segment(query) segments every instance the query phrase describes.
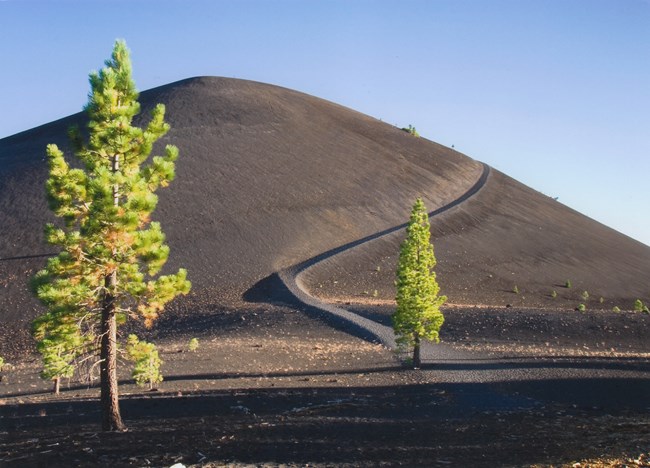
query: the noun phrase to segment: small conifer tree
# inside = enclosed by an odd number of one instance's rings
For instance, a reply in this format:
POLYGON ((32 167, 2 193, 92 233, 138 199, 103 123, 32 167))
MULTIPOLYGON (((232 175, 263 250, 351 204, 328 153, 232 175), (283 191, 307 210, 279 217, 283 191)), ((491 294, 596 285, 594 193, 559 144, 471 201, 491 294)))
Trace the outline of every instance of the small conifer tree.
POLYGON ((43 358, 43 369, 40 376, 44 379, 53 381, 53 393, 59 394, 61 378, 71 378, 74 373, 77 361, 95 354, 95 336, 84 327, 79 326, 77 320, 82 314, 73 312, 74 308, 67 312, 65 308, 56 310, 67 302, 62 299, 57 307, 52 307, 50 311, 44 315, 37 318, 32 325, 33 336, 38 340, 37 347, 43 358))
POLYGON ((410 134, 411 135, 416 137, 420 137, 420 136, 415 127, 410 124, 408 125, 410 126, 402 128, 402 130, 410 134))
POLYGON ((149 389, 152 390, 155 384, 162 382, 163 377, 160 371, 160 367, 163 363, 154 344, 144 341, 140 341, 135 334, 131 334, 128 338, 126 350, 130 360, 134 361, 134 366, 132 375, 137 385, 142 386, 149 385, 149 389))
POLYGON ((433 247, 430 241, 430 226, 427 212, 422 199, 418 198, 414 204, 406 230, 407 236, 401 245, 397 274, 397 308, 392 317, 393 325, 398 345, 413 348, 413 368, 419 368, 421 364, 420 349, 422 340, 427 340, 439 342, 439 331, 444 321, 440 308, 448 298, 439 295, 439 286, 436 281, 436 276, 433 270, 436 264, 433 247))
POLYGON ((131 125, 132 119, 139 111, 138 94, 131 76, 131 63, 128 49, 123 41, 116 41, 111 58, 101 71, 91 73, 89 101, 85 108, 88 116, 87 141, 78 129, 71 129, 70 136, 82 169, 71 169, 57 145, 48 145, 47 152, 50 174, 46 186, 49 204, 55 215, 63 219, 63 226, 46 225, 46 239, 61 249, 34 278, 32 285, 36 295, 47 308, 46 314, 34 322, 34 333, 46 362, 45 376, 67 375, 80 352, 99 353, 102 425, 104 430, 124 430, 119 410, 117 371, 117 326, 130 317, 139 318, 149 327, 167 303, 179 294, 189 293, 190 284, 183 269, 174 274, 156 277, 170 254, 160 224, 149 219, 157 203, 156 189, 167 186, 173 179, 178 149, 168 144, 163 156, 156 156, 146 164, 155 142, 168 132, 169 126, 164 120, 164 106, 160 104, 154 108, 149 124, 143 129, 131 125))

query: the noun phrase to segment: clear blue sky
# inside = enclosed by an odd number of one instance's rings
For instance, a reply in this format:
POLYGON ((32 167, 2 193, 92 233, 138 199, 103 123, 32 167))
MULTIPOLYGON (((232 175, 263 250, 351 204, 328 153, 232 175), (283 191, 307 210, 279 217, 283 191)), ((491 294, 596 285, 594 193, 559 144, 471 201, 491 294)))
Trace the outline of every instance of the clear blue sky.
POLYGON ((412 123, 423 136, 459 150, 650 246, 650 0, 432 0, 410 1, 327 0, 135 1, 60 1, 0 0, 0 138, 79 111, 86 100, 88 72, 101 67, 116 38, 125 38, 132 51, 136 84, 142 90, 191 76, 210 75, 250 79, 285 86, 333 101, 402 127, 412 123))

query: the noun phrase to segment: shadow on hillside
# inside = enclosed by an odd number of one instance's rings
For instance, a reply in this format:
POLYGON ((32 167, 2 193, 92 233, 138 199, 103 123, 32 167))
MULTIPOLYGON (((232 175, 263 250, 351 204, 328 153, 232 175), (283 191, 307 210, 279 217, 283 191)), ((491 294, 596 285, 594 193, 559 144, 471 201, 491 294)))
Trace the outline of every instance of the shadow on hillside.
MULTIPOLYGON (((648 360, 632 358, 610 358, 586 357, 578 359, 574 357, 555 357, 551 359, 512 358, 508 359, 473 358, 465 360, 439 360, 433 363, 425 361, 419 371, 412 371, 414 376, 423 371, 454 372, 484 372, 526 370, 580 370, 650 372, 650 364, 648 360)), ((269 372, 224 372, 166 375, 165 382, 208 380, 317 377, 368 374, 377 374, 403 371, 407 373, 411 372, 409 367, 397 365, 388 366, 340 370, 317 371, 269 372)), ((584 388, 576 396, 587 394, 593 391, 594 382, 633 382, 644 389, 646 395, 650 394, 650 378, 587 377, 583 378, 569 378, 565 379, 533 379, 527 388, 533 389, 537 387, 546 388, 550 382, 584 382, 584 388)), ((2 396, 6 398, 25 396, 46 395, 50 392, 36 391, 13 392, 2 396)), ((631 390, 614 383, 615 393, 602 395, 608 397, 619 394, 629 395, 631 390)), ((85 384, 65 387, 64 393, 92 388, 85 384)), ((526 381, 514 380, 510 382, 505 381, 498 384, 504 388, 511 386, 518 387, 526 381)), ((122 385, 135 383, 130 379, 123 379, 118 383, 122 385)), ((446 376, 442 373, 439 378, 444 381, 446 376)), ((645 405, 650 409, 645 396, 645 405)))
MULTIPOLYGON (((205 391, 195 394, 151 394, 121 398, 122 415, 128 420, 155 420, 159 418, 186 418, 216 415, 254 414, 258 417, 273 415, 305 413, 321 413, 361 418, 366 417, 398 418, 408 420, 461 418, 492 411, 529 411, 544 404, 560 404, 571 410, 587 410, 602 414, 615 414, 633 411, 648 413, 649 379, 618 378, 598 378, 531 380, 490 383, 448 383, 371 387, 330 388, 324 387, 205 391)), ((0 406, 0 419, 6 429, 38 427, 74 422, 79 423, 98 421, 99 403, 95 400, 67 400, 0 406)))
MULTIPOLYGON (((23 466, 169 466, 173 463, 233 463, 347 466, 421 466, 444 465, 481 467, 518 466, 603 456, 605 448, 636 454, 642 431, 650 418, 649 411, 632 412, 633 405, 596 409, 582 405, 549 405, 529 398, 506 393, 496 385, 478 384, 427 384, 399 386, 336 388, 288 388, 239 391, 219 391, 180 396, 132 397, 121 400, 122 415, 130 431, 117 433, 100 433, 99 403, 95 401, 70 401, 0 407, 0 421, 8 432, 0 461, 19 462, 23 466)), ((546 383, 546 387, 560 386, 559 391, 579 389, 586 382, 553 380, 546 383)), ((603 392, 610 390, 612 383, 600 379, 592 384, 603 392)), ((631 379, 622 379, 616 384, 637 388, 631 379)), ((505 391, 518 391, 530 382, 523 383, 505 391)))
POLYGON ((243 320, 241 318, 251 314, 247 311, 242 311, 235 308, 231 308, 218 304, 214 304, 205 308, 211 312, 203 312, 187 314, 164 314, 157 321, 154 329, 148 330, 139 324, 131 325, 135 328, 137 327, 142 336, 147 336, 151 335, 157 339, 176 338, 180 335, 189 335, 198 337, 202 337, 207 335, 212 336, 216 333, 223 335, 241 329, 243 320))
MULTIPOLYGON (((258 282, 243 294, 242 298, 246 301, 253 303, 270 303, 278 305, 287 306, 305 313, 311 318, 319 321, 335 329, 343 332, 371 343, 380 343, 379 339, 373 332, 338 315, 331 313, 325 309, 329 307, 326 303, 321 306, 310 305, 302 301, 305 298, 300 298, 293 294, 282 280, 277 272, 258 282)), ((304 297, 309 297, 305 293, 304 297)), ((312 262, 310 260, 304 263, 312 262)))
POLYGON ((389 314, 367 310, 360 308, 356 307, 351 311, 363 317, 388 327, 392 327, 392 322, 391 315, 389 314))
POLYGON ((274 273, 260 280, 241 295, 244 301, 252 303, 267 303, 271 302, 289 305, 295 305, 296 299, 286 287, 277 273, 274 273))

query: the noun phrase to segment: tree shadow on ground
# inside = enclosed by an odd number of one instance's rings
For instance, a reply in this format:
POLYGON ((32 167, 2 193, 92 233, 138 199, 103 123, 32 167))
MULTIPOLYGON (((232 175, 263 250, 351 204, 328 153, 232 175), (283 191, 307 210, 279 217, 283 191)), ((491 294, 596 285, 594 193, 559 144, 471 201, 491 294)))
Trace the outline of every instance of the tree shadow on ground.
POLYGON ((206 461, 236 461, 250 463, 323 463, 373 466, 380 462, 390 465, 429 466, 436 460, 469 466, 527 465, 546 461, 602 456, 603 440, 609 447, 634 448, 650 425, 650 411, 642 405, 647 405, 648 379, 551 379, 545 382, 533 381, 498 383, 459 383, 339 388, 289 388, 217 391, 178 395, 145 395, 122 398, 122 412, 130 430, 126 433, 99 433, 99 403, 95 400, 69 400, 0 407, 0 420, 8 435, 0 456, 1 461, 21 460, 24 466, 59 466, 66 460, 68 465, 119 466, 130 464, 146 464, 144 457, 157 466, 169 466, 169 462, 197 463, 200 456, 206 461), (602 399, 614 404, 599 407, 594 404, 602 399), (626 398, 615 398, 621 388, 626 390, 626 398), (539 394, 540 398, 532 398, 531 390, 539 394))
MULTIPOLYGON (((165 375, 166 382, 209 380, 276 378, 342 376, 364 374, 376 374, 396 372, 412 372, 415 377, 421 372, 441 372, 439 379, 444 382, 446 372, 471 372, 480 380, 477 372, 491 373, 497 371, 536 370, 585 370, 610 371, 650 372, 650 362, 646 359, 636 358, 562 357, 557 356, 548 359, 512 358, 477 358, 441 360, 423 363, 419 370, 412 370, 409 366, 396 364, 387 366, 350 369, 313 370, 270 372, 220 372, 165 375)), ((582 389, 576 393, 576 399, 586 393, 593 393, 594 384, 596 394, 603 385, 598 382, 626 382, 645 389, 650 395, 650 377, 626 378, 613 377, 573 378, 568 374, 566 379, 548 379, 540 378, 523 387, 534 390, 536 385, 545 390, 549 382, 583 382, 586 390, 582 389)), ((25 396, 44 395, 50 393, 40 390, 9 393, 2 395, 6 398, 25 396)), ((65 387, 64 392, 75 391, 92 388, 86 384, 65 387)), ((503 389, 509 385, 518 386, 527 381, 518 379, 511 382, 504 382, 499 384, 503 389)), ((118 384, 122 385, 135 383, 130 379, 121 379, 118 384)), ((612 397, 609 392, 600 392, 607 398, 612 397)), ((641 407, 650 407, 645 399, 641 407)), ((626 399, 629 391, 625 389, 626 399)), ((624 390, 617 387, 619 392, 624 390)))

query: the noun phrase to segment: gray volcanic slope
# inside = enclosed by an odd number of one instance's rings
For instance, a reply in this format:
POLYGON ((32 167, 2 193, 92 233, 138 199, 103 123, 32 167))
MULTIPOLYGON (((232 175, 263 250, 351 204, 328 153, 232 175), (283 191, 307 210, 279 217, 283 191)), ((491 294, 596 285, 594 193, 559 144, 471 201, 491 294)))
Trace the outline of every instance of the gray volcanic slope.
MULTIPOLYGON (((326 251, 406 222, 414 198, 422 195, 430 211, 461 198, 482 177, 483 165, 457 152, 341 106, 291 90, 248 81, 218 78, 192 78, 141 93, 143 123, 153 105, 162 101, 167 107, 167 119, 173 128, 160 144, 174 143, 180 149, 176 181, 162 191, 154 219, 161 221, 171 249, 167 270, 186 267, 193 285, 193 294, 176 302, 170 311, 239 303, 246 292, 269 276, 326 251)), ((558 304, 543 296, 555 287, 564 301, 572 302, 583 288, 595 298, 602 294, 607 300, 603 306, 650 296, 650 249, 492 170, 484 187, 466 201, 434 218, 433 227, 441 285, 453 302, 529 305, 558 304), (572 291, 558 288, 567 278, 575 282, 572 291), (509 292, 515 283, 523 292, 518 296, 509 292)), ((43 150, 49 142, 67 148, 66 127, 85 121, 82 113, 0 140, 0 356, 17 343, 27 343, 28 324, 41 310, 26 288, 30 277, 43 266, 52 248, 43 243, 42 224, 53 219, 46 206, 43 188, 47 173, 43 150)), ((394 296, 393 278, 398 246, 403 235, 401 231, 364 244, 313 266, 303 277, 304 284, 316 294, 341 297, 362 296, 364 292, 388 300, 394 296)))
MULTIPOLYGON (((254 284, 276 271, 333 248, 403 222, 416 196, 423 196, 429 207, 441 206, 461 196, 480 177, 482 165, 461 154, 427 140, 413 137, 390 125, 329 102, 284 88, 240 80, 217 78, 192 78, 141 93, 143 123, 154 104, 161 102, 167 105, 167 119, 173 128, 159 144, 176 144, 180 150, 176 179, 169 188, 159 191, 160 202, 153 219, 160 220, 172 251, 167 267, 169 271, 182 266, 188 268, 194 294, 215 304, 236 301, 254 284)), ((0 347, 16 332, 25 336, 29 321, 41 311, 27 289, 28 280, 45 262, 52 249, 42 241, 43 223, 53 220, 44 200, 44 183, 48 174, 43 151, 49 142, 67 148, 66 130, 71 124, 85 122, 82 113, 0 140, 0 324, 3 336, 0 347)))
MULTIPOLYGON (((432 236, 438 261, 436 270, 442 293, 448 295, 450 303, 462 305, 510 305, 522 307, 573 308, 584 302, 588 309, 611 309, 614 305, 629 311, 638 297, 648 304, 650 296, 650 248, 575 211, 495 170, 491 170, 486 183, 478 193, 463 203, 432 218, 432 236), (571 289, 564 286, 568 279, 572 284, 571 289), (582 295, 585 290, 589 296, 586 301, 582 295), (520 293, 513 293, 516 285, 520 293)), ((361 245, 314 265, 303 274, 303 282, 314 296, 342 301, 373 302, 393 299, 395 294, 393 285, 400 243, 405 236, 402 230, 361 245)))

